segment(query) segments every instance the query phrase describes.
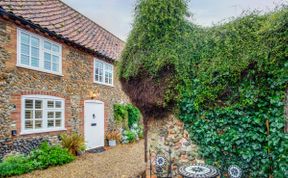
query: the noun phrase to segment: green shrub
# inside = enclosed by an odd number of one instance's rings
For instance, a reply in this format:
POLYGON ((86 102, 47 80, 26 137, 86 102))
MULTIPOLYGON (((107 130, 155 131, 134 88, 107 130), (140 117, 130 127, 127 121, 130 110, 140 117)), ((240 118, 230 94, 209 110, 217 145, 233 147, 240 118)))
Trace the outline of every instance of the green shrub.
POLYGON ((50 146, 47 142, 43 142, 38 149, 34 150, 29 154, 30 160, 32 160, 35 162, 35 166, 40 169, 42 169, 46 168, 50 166, 62 165, 70 162, 74 160, 76 158, 75 157, 71 155, 67 149, 64 149, 60 146, 50 146))
POLYGON ((136 137, 135 133, 129 130, 127 130, 125 136, 126 134, 127 139, 129 143, 132 143, 136 141, 136 137))
POLYGON ((126 107, 126 109, 128 113, 128 125, 130 129, 133 125, 134 124, 138 124, 140 120, 141 116, 140 110, 138 108, 131 104, 127 104, 126 107))
POLYGON ((16 175, 19 175, 30 172, 37 169, 44 169, 49 167, 50 166, 62 165, 70 162, 74 160, 76 158, 70 154, 67 149, 63 149, 62 147, 58 146, 50 146, 46 141, 39 146, 39 148, 32 151, 27 156, 21 155, 11 155, 4 159, 2 163, 0 163, 0 177, 4 177, 16 175))
POLYGON ((144 137, 144 127, 142 124, 140 127, 139 125, 138 135, 139 139, 143 139, 144 137))
POLYGON ((84 137, 76 133, 72 133, 71 135, 65 134, 61 135, 61 143, 62 147, 68 149, 68 150, 71 154, 76 156, 78 152, 84 151, 85 149, 85 142, 84 137))
POLYGON ((124 129, 128 129, 129 128, 128 123, 128 112, 126 106, 122 104, 114 104, 113 108, 114 110, 114 118, 117 124, 124 128, 124 129))
POLYGON ((4 159, 2 163, 0 163, 0 177, 3 177, 15 175, 19 175, 30 172, 35 169, 33 161, 30 160, 27 156, 21 155, 12 155, 4 159))
POLYGON ((127 130, 133 126, 133 124, 138 124, 140 120, 141 116, 140 110, 138 108, 131 104, 115 104, 114 107, 114 115, 115 121, 125 129, 127 130))

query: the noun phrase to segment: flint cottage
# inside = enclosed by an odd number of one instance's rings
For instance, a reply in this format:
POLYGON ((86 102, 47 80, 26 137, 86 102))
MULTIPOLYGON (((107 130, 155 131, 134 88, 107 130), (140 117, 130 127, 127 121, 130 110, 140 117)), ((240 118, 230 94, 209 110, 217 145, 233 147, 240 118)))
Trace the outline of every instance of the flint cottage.
POLYGON ((124 46, 124 42, 94 22, 59 0, 42 0, 38 1, 30 0, 1 0, 0 5, 0 122, 0 158, 11 151, 28 152, 44 140, 57 141, 59 134, 67 132, 77 132, 84 136, 88 148, 100 147, 104 145, 104 131, 113 126, 113 104, 123 102, 129 102, 128 98, 121 89, 116 73, 119 56, 124 46))

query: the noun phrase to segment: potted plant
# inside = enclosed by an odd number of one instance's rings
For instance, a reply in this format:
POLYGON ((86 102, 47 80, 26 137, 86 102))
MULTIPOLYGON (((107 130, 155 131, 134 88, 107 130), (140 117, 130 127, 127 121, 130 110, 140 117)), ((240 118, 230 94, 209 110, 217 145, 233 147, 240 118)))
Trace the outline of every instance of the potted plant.
POLYGON ((105 135, 105 136, 108 141, 110 147, 112 147, 116 146, 117 141, 119 141, 121 137, 121 136, 120 132, 116 130, 111 130, 113 131, 108 131, 105 135))
POLYGON ((70 153, 76 156, 79 156, 83 154, 85 150, 85 143, 84 138, 83 136, 76 133, 73 133, 69 135, 67 134, 63 134, 60 136, 61 140, 61 145, 65 148, 67 148, 70 153))

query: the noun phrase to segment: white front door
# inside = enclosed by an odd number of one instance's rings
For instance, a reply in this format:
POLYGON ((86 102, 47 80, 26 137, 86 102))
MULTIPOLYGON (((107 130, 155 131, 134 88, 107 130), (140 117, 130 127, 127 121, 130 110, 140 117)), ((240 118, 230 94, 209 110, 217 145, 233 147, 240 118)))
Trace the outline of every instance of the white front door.
POLYGON ((84 133, 86 145, 86 148, 89 149, 104 146, 104 103, 100 101, 91 100, 87 100, 84 104, 84 133))

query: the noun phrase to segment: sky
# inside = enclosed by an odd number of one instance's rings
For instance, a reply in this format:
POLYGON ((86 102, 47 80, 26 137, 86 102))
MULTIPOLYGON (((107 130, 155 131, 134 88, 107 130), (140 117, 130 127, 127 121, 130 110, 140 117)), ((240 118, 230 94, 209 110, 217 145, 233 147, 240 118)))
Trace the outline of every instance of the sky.
MULTIPOLYGON (((115 35, 121 39, 126 41, 130 31, 131 31, 136 0, 62 0, 67 4, 73 8, 89 18, 115 35)), ((195 23, 199 25, 206 26, 210 26, 216 23, 222 22, 223 20, 239 16, 244 11, 251 11, 256 9, 265 12, 269 11, 273 9, 281 4, 287 4, 288 0, 190 0, 189 6, 189 10, 193 15, 191 20, 195 23)))

